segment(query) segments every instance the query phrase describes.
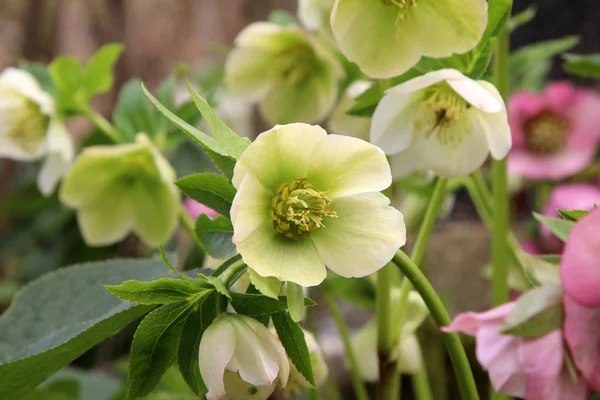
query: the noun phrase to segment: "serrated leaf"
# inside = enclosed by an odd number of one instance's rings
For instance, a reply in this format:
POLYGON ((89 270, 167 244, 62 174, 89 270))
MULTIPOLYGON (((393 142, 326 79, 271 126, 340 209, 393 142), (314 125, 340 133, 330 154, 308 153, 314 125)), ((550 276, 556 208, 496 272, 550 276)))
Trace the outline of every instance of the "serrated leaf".
POLYGON ((278 299, 279 294, 281 290, 282 282, 274 277, 263 277, 258 274, 250 268, 248 268, 249 279, 256 289, 262 294, 266 296, 274 299, 278 299))
POLYGON ((519 298, 514 308, 504 321, 503 326, 502 333, 518 336, 533 338, 542 336, 554 330, 561 329, 563 321, 562 291, 559 285, 554 286, 542 286, 529 291, 519 298))
POLYGON ((163 278, 149 282, 141 282, 134 280, 126 281, 119 285, 109 286, 105 286, 112 294, 123 300, 139 304, 162 304, 185 301, 195 294, 205 289, 198 284, 191 281, 168 278, 163 278))
POLYGON ((246 137, 241 137, 228 126, 217 116, 209 105, 208 102, 195 91, 188 82, 188 90, 191 96, 198 109, 209 126, 215 139, 222 147, 226 151, 228 155, 237 160, 248 146, 250 144, 250 140, 246 137))
POLYGON ((534 212, 533 214, 536 219, 543 224, 556 236, 564 242, 566 242, 571 231, 574 225, 573 221, 569 221, 557 218, 548 217, 534 212))
POLYGON ((223 216, 217 216, 214 220, 204 214, 198 216, 195 226, 195 230, 196 234, 203 245, 206 252, 212 257, 218 259, 224 259, 233 255, 236 253, 236 245, 232 242, 233 232, 233 227, 230 220, 223 216))
POLYGON ((60 269, 45 275, 24 287, 15 298, 13 304, 0 319, 0 397, 4 400, 18 399, 95 345, 118 331, 153 308, 152 306, 139 306, 119 300, 104 288, 104 284, 117 284, 129 279, 150 280, 166 275, 165 267, 160 260, 114 260, 85 264, 60 269))
POLYGON ((187 302, 180 302, 162 306, 148 314, 142 321, 135 332, 131 348, 126 399, 136 399, 147 395, 154 389, 165 372, 175 360, 184 323, 187 316, 191 309, 191 305, 187 302))
POLYGON ((229 218, 231 206, 236 193, 236 190, 227 178, 220 175, 208 173, 200 173, 189 175, 176 180, 175 183, 185 195, 229 218))
POLYGON ((285 311, 287 307, 286 303, 260 294, 251 294, 231 293, 231 305, 237 313, 253 317, 269 315, 279 312, 285 311))
POLYGON ((557 211, 562 218, 568 221, 570 221, 575 222, 588 215, 591 212, 588 210, 559 210, 561 209, 557 210, 557 211))
POLYGON ((199 396, 203 397, 206 391, 206 388, 199 371, 199 346, 202 334, 205 330, 213 321, 217 314, 216 304, 218 295, 214 293, 204 298, 200 303, 196 305, 196 310, 190 313, 184 323, 178 350, 178 359, 179 369, 183 377, 191 389, 199 396))
POLYGON ((286 288, 287 306, 291 317, 294 322, 299 322, 305 317, 304 298, 303 287, 299 285, 292 282, 286 282, 286 288))
POLYGON ((206 277, 208 283, 214 287, 218 293, 219 293, 225 296, 229 299, 231 299, 231 296, 227 288, 223 282, 223 281, 216 277, 212 276, 207 276, 209 277, 206 277))
POLYGON ((303 332, 299 324, 293 321, 288 312, 279 312, 271 316, 275 328, 288 357, 294 365, 310 384, 315 385, 315 380, 310 355, 303 332))
POLYGON ((113 69, 120 56, 124 49, 123 45, 119 43, 111 43, 103 46, 98 49, 87 62, 84 74, 85 86, 89 96, 106 92, 111 88, 114 83, 114 76, 113 69))

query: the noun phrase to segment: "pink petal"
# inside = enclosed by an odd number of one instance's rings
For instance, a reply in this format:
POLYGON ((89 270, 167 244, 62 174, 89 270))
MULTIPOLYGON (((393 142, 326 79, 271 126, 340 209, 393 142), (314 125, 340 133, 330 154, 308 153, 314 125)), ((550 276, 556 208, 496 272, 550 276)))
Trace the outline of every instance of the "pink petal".
POLYGON ((569 109, 572 106, 577 94, 575 87, 569 82, 555 82, 547 86, 543 94, 542 95, 547 105, 548 109, 559 116, 564 115, 565 111, 569 109))
POLYGON ((468 312, 457 315, 450 326, 441 328, 442 331, 447 332, 461 332, 472 336, 476 335, 480 328, 488 324, 500 324, 512 310, 514 303, 508 303, 482 313, 468 312))
POLYGON ((529 400, 547 400, 554 390, 554 386, 563 368, 563 352, 562 335, 560 331, 556 330, 538 338, 532 339, 522 339, 521 344, 520 353, 521 361, 526 378, 526 394, 525 398, 529 400))
POLYGON ((600 138, 600 97, 597 93, 587 90, 579 90, 573 104, 568 109, 567 116, 570 127, 570 133, 568 139, 570 144, 577 147, 596 146, 600 138))
POLYGON ((213 219, 220 214, 216 211, 192 199, 189 198, 185 200, 185 207, 189 215, 195 220, 200 214, 206 214, 213 219))
POLYGON ((521 245, 522 249, 527 253, 531 255, 541 255, 544 253, 543 252, 539 245, 533 240, 526 240, 521 243, 521 245))
POLYGON ((581 378, 577 381, 573 381, 573 380, 564 368, 563 372, 559 375, 558 379, 554 384, 551 393, 544 400, 587 400, 589 395, 589 390, 588 386, 583 378, 581 378))
POLYGON ((567 241, 560 266, 560 273, 565 293, 574 300, 585 306, 592 307, 600 306, 600 209, 596 209, 587 216, 576 223, 567 241))
POLYGON ((578 369, 591 387, 596 391, 600 391, 600 308, 587 308, 582 306, 567 296, 565 296, 563 301, 565 314, 565 318, 563 327, 565 338, 571 353, 574 362, 578 369))
POLYGON ((522 149, 513 149, 508 156, 508 169, 510 174, 522 176, 531 179, 544 179, 559 180, 580 172, 590 165, 594 158, 596 148, 590 147, 583 149, 568 147, 558 153, 549 155, 542 155, 528 152, 522 149))
POLYGON ((508 117, 512 135, 513 143, 513 148, 521 148, 525 146, 525 126, 528 121, 544 110, 545 105, 542 99, 536 94, 525 92, 517 92, 511 96, 508 105, 508 117))

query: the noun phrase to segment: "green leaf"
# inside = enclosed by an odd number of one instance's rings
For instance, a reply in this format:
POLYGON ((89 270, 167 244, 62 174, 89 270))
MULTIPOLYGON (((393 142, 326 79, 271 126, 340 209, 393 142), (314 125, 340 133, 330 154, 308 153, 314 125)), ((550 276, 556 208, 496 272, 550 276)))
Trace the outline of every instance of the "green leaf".
POLYGON ((152 306, 138 306, 122 301, 111 294, 104 288, 105 284, 117 284, 130 279, 151 280, 167 274, 161 260, 115 260, 78 265, 60 269, 45 275, 24 287, 15 298, 13 304, 0 319, 0 397, 4 400, 18 399, 95 345, 152 309, 152 306))
POLYGON ((287 307, 286 303, 260 294, 251 294, 231 293, 231 305, 237 313, 253 317, 257 317, 275 314, 275 313, 285 311, 287 307))
POLYGON ((544 286, 533 289, 529 291, 519 298, 514 308, 504 321, 503 326, 502 333, 530 338, 540 337, 552 331, 561 329, 563 321, 562 292, 560 285, 554 286, 544 286))
POLYGON ((155 136, 161 120, 166 120, 152 108, 142 90, 140 79, 132 79, 124 84, 121 88, 115 109, 112 118, 116 128, 130 141, 133 141, 137 133, 143 132, 148 134, 151 138, 155 136))
POLYGON ((207 276, 209 277, 206 277, 207 282, 215 288, 217 292, 225 296, 229 299, 231 299, 231 296, 227 288, 223 282, 223 281, 216 277, 212 276, 207 276))
POLYGON ((484 42, 490 38, 499 36, 504 30, 509 21, 512 10, 513 0, 489 0, 488 5, 488 25, 485 31, 481 42, 484 42))
POLYGON ((84 74, 85 87, 89 96, 106 92, 111 89, 114 83, 114 78, 113 69, 120 56, 124 49, 124 45, 117 43, 111 43, 103 46, 93 54, 91 58, 87 62, 84 74))
POLYGON ((283 27, 294 25, 299 25, 297 18, 291 13, 285 10, 276 9, 271 12, 268 17, 268 21, 276 24, 283 27))
POLYGON ((56 102, 61 113, 65 114, 82 112, 87 106, 89 100, 84 88, 81 84, 84 74, 83 68, 79 60, 74 57, 58 57, 49 65, 48 70, 57 92, 56 102))
MULTIPOLYGON (((118 393, 122 383, 119 378, 106 374, 70 367, 63 369, 43 383, 39 388, 44 388, 48 387, 57 388, 54 384, 56 382, 76 381, 78 384, 78 393, 77 400, 108 400, 113 399, 113 396, 118 393)), ((38 397, 36 400, 47 399, 38 397)))
POLYGON ((562 218, 568 221, 572 221, 574 222, 579 220, 588 215, 591 212, 588 210, 562 210, 558 209, 557 211, 562 218))
POLYGON ((587 78, 600 79, 600 54, 589 54, 585 55, 571 54, 564 54, 563 57, 565 61, 562 68, 567 72, 571 74, 587 78))
POLYGON ((196 220, 195 229, 196 234, 203 245, 206 252, 212 257, 218 259, 224 259, 236 254, 236 245, 232 242, 233 232, 233 227, 231 221, 227 218, 223 216, 217 216, 214 220, 205 214, 200 214, 196 220))
POLYGON ((131 348, 127 389, 127 399, 134 399, 142 397, 148 394, 154 389, 165 372, 175 360, 180 339, 185 320, 191 309, 191 304, 187 302, 180 302, 162 306, 148 314, 140 324, 135 332, 131 348))
POLYGON ((271 317, 279 338, 285 350, 288 357, 294 365, 310 384, 315 385, 315 380, 310 355, 303 332, 299 324, 293 321, 288 312, 280 312, 272 315, 271 317))
POLYGON ((209 105, 208 102, 195 91, 188 81, 188 90, 195 104, 209 126, 215 139, 222 147, 226 151, 228 155, 237 160, 248 146, 250 144, 250 140, 246 137, 241 137, 232 130, 217 116, 209 105))
POLYGON ((274 277, 263 277, 258 274, 250 268, 248 268, 248 272, 250 280, 253 286, 262 294, 266 296, 274 299, 278 299, 279 294, 281 290, 282 282, 274 277))
POLYGON ((203 147, 211 160, 219 170, 229 177, 233 176, 233 169, 236 160, 229 156, 228 154, 215 139, 207 135, 191 125, 170 111, 157 100, 146 88, 142 83, 142 89, 144 93, 162 114, 186 134, 189 138, 203 147))
POLYGON ((534 216, 537 220, 543 224, 556 236, 564 242, 566 242, 571 231, 574 225, 573 221, 569 221, 557 218, 553 218, 542 215, 534 212, 534 216))
POLYGON ((201 300, 196 306, 196 309, 188 315, 183 326, 178 352, 178 359, 179 369, 183 377, 189 386, 196 394, 202 398, 207 391, 199 371, 199 344, 203 333, 212 322, 217 315, 217 307, 216 309, 218 294, 214 292, 201 300))
POLYGON ((519 13, 513 16, 510 20, 508 26, 510 32, 512 32, 520 27, 525 25, 532 21, 535 17, 537 13, 537 7, 534 5, 532 5, 527 8, 519 13))
POLYGON ((205 289, 198 284, 191 281, 168 278, 163 278, 149 282, 141 282, 134 280, 126 281, 119 285, 109 286, 105 286, 112 294, 123 300, 139 304, 162 304, 185 301, 195 294, 205 289))
POLYGON ((303 287, 299 285, 292 282, 286 282, 286 290, 287 304, 290 315, 293 321, 298 322, 302 320, 305 316, 304 299, 303 287))
POLYGON ((198 173, 180 178, 175 183, 185 195, 229 218, 231 206, 236 193, 236 190, 227 178, 220 175, 208 173, 198 173))

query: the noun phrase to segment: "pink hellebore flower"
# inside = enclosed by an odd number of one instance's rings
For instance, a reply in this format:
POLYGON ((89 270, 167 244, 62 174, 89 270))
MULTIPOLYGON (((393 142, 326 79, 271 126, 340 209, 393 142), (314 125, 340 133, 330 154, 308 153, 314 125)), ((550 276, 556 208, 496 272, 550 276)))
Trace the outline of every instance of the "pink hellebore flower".
POLYGON ((564 309, 565 313, 564 328, 565 338, 576 366, 592 388, 600 392, 600 209, 596 209, 575 224, 566 244, 560 266, 560 272, 564 290, 564 309))
POLYGON ((571 379, 563 365, 563 348, 562 335, 559 330, 553 331, 541 337, 531 339, 502 334, 500 332, 504 320, 514 307, 514 301, 482 313, 469 312, 458 315, 449 327, 441 328, 445 332, 461 332, 476 337, 476 355, 479 362, 489 373, 493 385, 496 391, 530 400, 587 400, 587 387, 583 381, 575 382, 571 379))
POLYGON ((593 91, 574 88, 569 82, 558 82, 548 85, 543 93, 518 92, 511 97, 508 106, 508 116, 512 134, 513 146, 508 158, 508 167, 511 174, 522 176, 529 179, 549 179, 558 180, 582 171, 593 161, 597 144, 600 139, 600 96, 593 91))
POLYGON ((185 207, 189 215, 195 220, 199 215, 204 214, 208 215, 212 219, 213 219, 220 214, 216 211, 188 197, 185 201, 185 207))

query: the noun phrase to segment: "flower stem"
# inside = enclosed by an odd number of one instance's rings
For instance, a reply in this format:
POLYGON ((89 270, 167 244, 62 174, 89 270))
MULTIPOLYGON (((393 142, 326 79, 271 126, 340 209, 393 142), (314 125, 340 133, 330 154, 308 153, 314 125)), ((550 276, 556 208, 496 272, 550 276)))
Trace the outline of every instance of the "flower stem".
POLYGON ((206 253, 204 245, 200 240, 196 234, 195 225, 188 213, 183 203, 180 203, 179 219, 182 226, 191 238, 196 244, 200 249, 206 253))
MULTIPOLYGON (((393 261, 401 270, 406 277, 420 294, 428 308, 433 319, 439 327, 447 326, 451 324, 451 319, 442 302, 427 279, 413 260, 409 257, 403 251, 399 250, 394 257, 393 261)), ((464 348, 457 333, 444 333, 442 337, 454 369, 458 382, 462 400, 478 400, 479 398, 472 372, 464 348)))
POLYGON ((433 396, 430 384, 425 365, 423 365, 418 372, 414 373, 411 377, 412 381, 412 386, 415 397, 416 400, 433 400, 433 396))
POLYGON ((393 349, 394 343, 392 320, 391 297, 392 284, 396 271, 393 263, 389 263, 377 272, 376 306, 377 334, 377 351, 379 363, 379 380, 377 390, 377 398, 380 400, 394 400, 398 398, 399 384, 400 375, 396 373, 396 361, 392 359, 391 354, 393 349))
POLYGON ((119 132, 113 125, 100 114, 91 108, 87 108, 84 113, 93 123, 97 128, 116 144, 125 143, 119 132))
POLYGON ((324 289, 323 293, 325 300, 330 310, 339 331, 344 347, 345 352, 349 363, 355 392, 357 400, 370 400, 364 383, 361 376, 358 361, 351 346, 350 338, 348 329, 340 310, 333 296, 324 289))

